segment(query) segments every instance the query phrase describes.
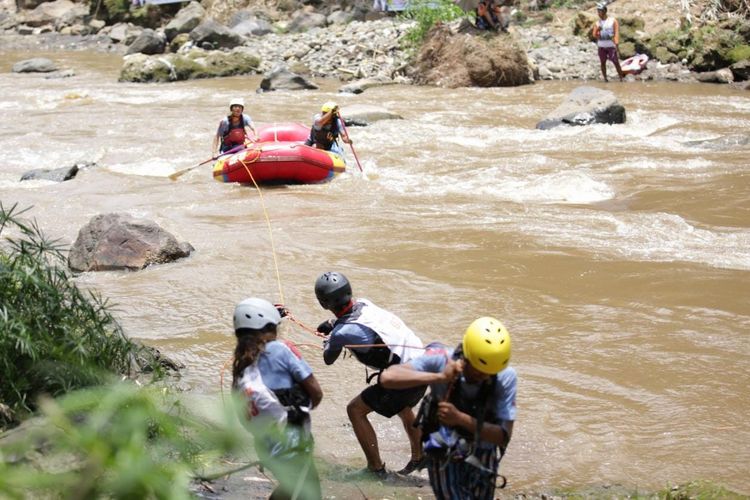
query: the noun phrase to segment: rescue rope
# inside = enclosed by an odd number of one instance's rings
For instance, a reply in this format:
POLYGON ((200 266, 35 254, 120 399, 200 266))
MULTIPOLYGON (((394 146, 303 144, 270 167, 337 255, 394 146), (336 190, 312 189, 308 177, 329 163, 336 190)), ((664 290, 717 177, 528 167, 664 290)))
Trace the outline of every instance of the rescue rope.
MULTIPOLYGON (((279 291, 280 302, 284 304, 284 296, 282 288, 276 250, 270 221, 262 192, 254 178, 247 164, 241 158, 239 161, 245 169, 249 176, 259 195, 268 230, 274 265, 279 291)), ((260 156, 262 148, 252 149, 258 152, 257 156, 251 161, 249 163, 255 162, 260 156)))

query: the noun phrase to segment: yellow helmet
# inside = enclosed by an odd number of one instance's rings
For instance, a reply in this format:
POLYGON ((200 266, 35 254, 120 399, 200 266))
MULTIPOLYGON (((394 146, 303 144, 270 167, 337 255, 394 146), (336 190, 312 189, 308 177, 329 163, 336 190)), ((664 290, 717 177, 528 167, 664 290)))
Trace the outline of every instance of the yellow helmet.
POLYGON ((322 105, 321 110, 323 113, 327 113, 338 107, 335 101, 328 101, 322 105))
POLYGON ((507 330, 499 320, 491 317, 481 317, 472 322, 464 333, 462 344, 464 358, 476 369, 485 374, 494 375, 506 368, 510 360, 511 348, 511 339, 507 330))

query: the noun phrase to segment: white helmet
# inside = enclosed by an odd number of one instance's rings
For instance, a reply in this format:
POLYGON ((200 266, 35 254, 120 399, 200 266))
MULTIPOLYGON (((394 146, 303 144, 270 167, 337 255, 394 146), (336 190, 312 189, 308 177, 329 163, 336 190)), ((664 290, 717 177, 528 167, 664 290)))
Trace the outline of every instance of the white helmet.
POLYGON ((278 325, 281 321, 281 317, 276 307, 266 300, 258 298, 249 298, 242 301, 235 307, 234 316, 234 329, 237 330, 243 328, 257 330, 261 330, 269 324, 278 325))
POLYGON ((230 106, 230 110, 233 106, 238 105, 242 107, 244 109, 245 106, 244 101, 242 98, 234 98, 230 101, 229 108, 230 106))

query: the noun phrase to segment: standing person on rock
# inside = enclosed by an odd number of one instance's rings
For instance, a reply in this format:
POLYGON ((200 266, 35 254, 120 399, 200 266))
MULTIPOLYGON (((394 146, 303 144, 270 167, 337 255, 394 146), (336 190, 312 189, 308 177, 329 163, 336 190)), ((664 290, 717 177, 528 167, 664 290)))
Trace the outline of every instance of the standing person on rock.
POLYGON ((310 367, 293 344, 277 340, 277 327, 281 320, 279 309, 264 299, 250 298, 239 303, 234 310, 234 326, 236 342, 232 372, 233 376, 232 388, 245 398, 244 411, 245 423, 255 439, 255 447, 262 464, 273 473, 279 484, 270 497, 275 500, 292 499, 318 500, 322 497, 319 477, 313 459, 313 440, 311 432, 310 411, 320 403, 323 394, 321 388, 310 367))
POLYGON ((413 425, 415 417, 412 409, 424 395, 425 386, 402 389, 386 389, 379 383, 379 374, 389 366, 407 362, 422 354, 422 341, 404 323, 400 318, 365 299, 352 300, 352 287, 345 276, 337 272, 326 272, 315 281, 315 293, 321 307, 332 312, 337 318, 327 320, 319 325, 318 331, 329 336, 324 345, 323 359, 327 365, 333 364, 345 347, 364 365, 377 371, 365 377, 368 384, 374 379, 376 383, 367 387, 347 404, 347 412, 355 434, 367 460, 367 468, 362 471, 363 475, 383 479, 387 473, 379 452, 377 437, 367 415, 373 411, 387 418, 399 415, 411 445, 411 459, 398 474, 407 474, 424 467, 421 444, 421 432, 413 425))
POLYGON ((600 3, 596 5, 599 18, 593 28, 593 35, 597 42, 601 71, 604 81, 608 82, 606 64, 609 59, 614 65, 621 82, 623 79, 624 75, 619 62, 619 24, 616 18, 607 15, 607 3, 600 3))
POLYGON ((257 134, 250 116, 244 113, 244 100, 240 98, 235 98, 230 101, 229 109, 231 114, 221 120, 214 138, 212 149, 212 155, 216 156, 238 146, 243 145, 249 140, 254 140, 257 134))
POLYGON ((490 500, 494 497, 500 462, 510 441, 516 416, 516 396, 517 376, 515 370, 509 366, 511 342, 508 332, 498 320, 490 317, 482 317, 471 323, 464 333, 461 343, 452 351, 437 343, 428 345, 424 355, 403 364, 391 366, 381 374, 381 384, 388 389, 406 389, 430 385, 430 394, 424 398, 417 420, 422 432, 430 484, 438 500, 490 500))
POLYGON ((309 136, 305 143, 306 145, 330 151, 344 158, 344 152, 337 140, 340 135, 343 141, 348 144, 352 144, 339 115, 339 107, 335 102, 330 101, 323 104, 321 108, 321 112, 314 115, 313 122, 309 136))

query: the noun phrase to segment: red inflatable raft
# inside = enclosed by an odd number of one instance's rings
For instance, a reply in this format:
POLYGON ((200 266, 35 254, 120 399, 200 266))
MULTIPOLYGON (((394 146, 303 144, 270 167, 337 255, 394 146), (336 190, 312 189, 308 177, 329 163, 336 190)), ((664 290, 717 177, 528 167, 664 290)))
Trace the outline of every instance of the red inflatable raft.
POLYGON ((221 182, 255 183, 262 184, 279 184, 316 183, 329 180, 336 174, 345 171, 345 163, 341 157, 331 152, 303 145, 310 129, 300 124, 291 124, 277 124, 260 127, 258 131, 258 142, 250 144, 246 149, 232 155, 222 158, 215 163, 213 170, 214 179, 221 182))

